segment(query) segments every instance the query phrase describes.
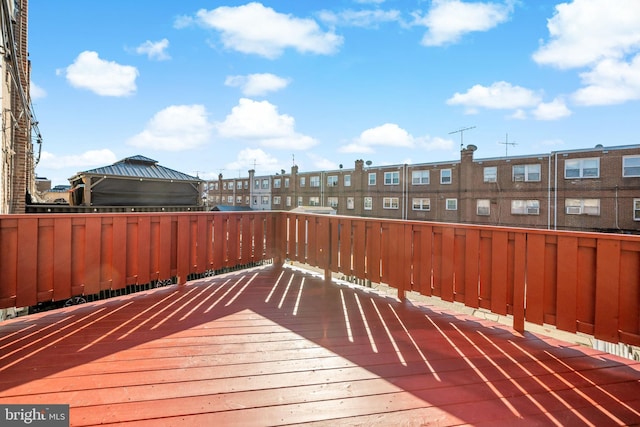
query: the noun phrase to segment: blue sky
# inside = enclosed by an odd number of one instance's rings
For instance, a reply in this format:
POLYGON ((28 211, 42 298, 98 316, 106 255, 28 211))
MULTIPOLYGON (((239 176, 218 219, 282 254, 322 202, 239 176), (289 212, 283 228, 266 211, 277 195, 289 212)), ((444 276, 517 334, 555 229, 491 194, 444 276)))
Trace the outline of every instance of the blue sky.
POLYGON ((636 0, 577 0, 564 2, 541 0, 438 0, 424 1, 380 0, 266 1, 258 2, 192 0, 181 2, 31 0, 29 6, 29 49, 32 66, 31 94, 43 142, 37 174, 63 185, 77 172, 106 165, 137 153, 157 160, 164 166, 205 178, 246 176, 254 166, 257 174, 273 174, 296 163, 301 171, 352 168, 356 159, 370 160, 375 165, 459 160, 461 143, 477 145, 476 158, 538 154, 554 151, 639 143, 640 81, 640 2, 636 0))

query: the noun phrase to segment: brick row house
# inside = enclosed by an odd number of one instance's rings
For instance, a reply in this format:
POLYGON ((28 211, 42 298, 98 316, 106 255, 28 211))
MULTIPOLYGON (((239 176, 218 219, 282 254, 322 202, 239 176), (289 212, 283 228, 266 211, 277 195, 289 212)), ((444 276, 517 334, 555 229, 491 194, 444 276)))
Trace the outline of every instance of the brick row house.
POLYGON ((321 206, 334 208, 339 215, 445 222, 591 231, 640 233, 640 145, 634 145, 562 151, 545 154, 481 159, 474 159, 475 146, 470 145, 461 150, 461 159, 455 161, 404 165, 369 166, 362 160, 356 160, 354 168, 325 171, 300 172, 297 166, 291 167, 291 172, 259 177, 249 170, 249 178, 225 179, 220 175, 215 190, 208 192, 209 199, 256 209, 290 210, 300 206, 321 206))

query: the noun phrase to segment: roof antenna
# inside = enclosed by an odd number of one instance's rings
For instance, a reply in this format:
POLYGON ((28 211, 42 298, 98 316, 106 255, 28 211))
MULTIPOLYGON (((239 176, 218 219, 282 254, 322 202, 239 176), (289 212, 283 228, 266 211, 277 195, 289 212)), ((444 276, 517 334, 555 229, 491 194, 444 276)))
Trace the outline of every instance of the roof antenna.
POLYGON ((464 131, 470 130, 475 128, 475 126, 471 126, 473 127, 462 128, 455 131, 449 132, 450 136, 451 134, 460 133, 460 140, 461 142, 460 147, 462 151, 464 145, 463 142, 463 135, 464 131))
POLYGON ((504 142, 499 142, 499 144, 501 144, 505 145, 505 157, 508 157, 508 147, 509 145, 514 146, 518 144, 514 142, 508 142, 508 132, 506 135, 506 138, 504 142))

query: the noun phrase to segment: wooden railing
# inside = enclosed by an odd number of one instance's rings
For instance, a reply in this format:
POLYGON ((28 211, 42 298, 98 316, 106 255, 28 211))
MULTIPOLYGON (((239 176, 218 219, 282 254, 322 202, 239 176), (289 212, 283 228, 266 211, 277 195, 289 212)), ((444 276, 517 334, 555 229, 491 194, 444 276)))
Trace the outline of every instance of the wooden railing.
POLYGON ((190 276, 240 265, 249 265, 275 257, 276 229, 278 214, 270 211, 240 214, 216 213, 175 213, 36 215, 0 215, 0 308, 32 306, 40 302, 64 300, 73 296, 98 294, 105 291, 121 290, 131 285, 170 280, 183 284, 190 276))
POLYGON ((285 249, 287 258, 348 276, 384 283, 396 289, 402 299, 409 290, 428 296, 436 296, 446 301, 462 303, 469 307, 485 309, 500 315, 512 315, 515 329, 523 332, 526 321, 538 324, 547 324, 568 332, 582 332, 610 342, 640 345, 640 237, 611 234, 544 231, 528 229, 372 219, 330 216, 317 216, 285 213, 285 249))
POLYGON ((199 274, 271 260, 277 263, 287 258, 344 275, 386 284, 397 289, 401 298, 411 291, 503 315, 513 315, 514 329, 524 331, 525 322, 552 325, 563 331, 585 333, 606 341, 640 345, 640 237, 611 234, 544 231, 529 229, 465 225, 257 211, 248 213, 172 213, 40 215, 0 215, 0 308, 32 306, 37 303, 120 289, 133 285, 169 279, 180 284, 199 274))

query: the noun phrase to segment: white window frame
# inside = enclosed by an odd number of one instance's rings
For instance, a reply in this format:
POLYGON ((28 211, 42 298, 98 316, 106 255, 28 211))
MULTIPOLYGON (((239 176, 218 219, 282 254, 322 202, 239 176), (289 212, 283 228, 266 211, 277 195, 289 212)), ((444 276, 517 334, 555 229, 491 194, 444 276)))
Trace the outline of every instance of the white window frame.
POLYGON ((273 204, 276 205, 280 205, 281 203, 281 196, 274 196, 273 199, 273 204))
POLYGON ((347 197, 347 208, 348 210, 352 210, 355 209, 355 198, 353 197, 347 197))
POLYGON ((263 179, 262 182, 262 189, 269 189, 269 179, 263 179))
POLYGON ((440 184, 442 184, 447 185, 452 184, 452 169, 441 169, 440 172, 440 184))
POLYGON ((260 189, 260 180, 258 179, 257 178, 254 182, 254 188, 256 189, 260 189))
POLYGON ((242 204, 242 197, 243 196, 240 195, 236 196, 236 204, 242 204))
POLYGON ((373 208, 373 198, 368 196, 363 198, 363 209, 366 210, 372 210, 373 208))
POLYGON ((306 177, 302 176, 301 178, 300 176, 300 187, 305 187, 306 183, 306 177))
POLYGON ((384 197, 383 200, 383 209, 399 209, 399 198, 397 197, 384 197))
POLYGON ((633 217, 634 221, 640 221, 640 198, 637 198, 633 199, 633 217))
POLYGON ((581 179, 600 178, 600 158, 587 158, 565 159, 564 166, 564 179, 581 179), (595 168, 588 163, 596 162, 595 168), (596 169, 595 176, 592 171, 593 169, 596 169))
POLYGON ((416 171, 412 171, 412 185, 429 185, 430 177, 430 171, 428 170, 418 170, 416 171))
POLYGON ((372 172, 368 174, 368 185, 370 186, 374 186, 376 185, 377 175, 375 172, 372 172))
POLYGON ((400 178, 399 171, 392 171, 388 172, 384 172, 384 185, 399 185, 400 178))
POLYGON ((344 184, 342 184, 346 187, 350 187, 351 185, 351 175, 349 174, 345 175, 344 176, 344 181, 343 179, 344 184))
POLYGON ((480 216, 489 216, 490 214, 490 206, 491 204, 490 199, 478 199, 476 205, 477 215, 480 216))
POLYGON ((541 164, 525 164, 523 165, 514 165, 512 169, 512 182, 540 182, 542 174, 541 173, 541 164), (518 171, 516 174, 516 168, 522 168, 522 173, 518 171), (537 175, 537 179, 533 179, 531 175, 537 175))
POLYGON ((233 205, 233 197, 234 196, 231 195, 227 196, 227 203, 231 205, 232 203, 233 205))
POLYGON ((267 195, 265 196, 261 196, 261 204, 264 205, 269 205, 269 196, 267 195))
POLYGON ((446 198, 446 203, 445 207, 447 211, 457 211, 458 207, 458 200, 455 198, 448 198, 447 200, 446 198))
POLYGON ((298 196, 297 201, 297 206, 303 206, 303 198, 302 196, 298 196))
POLYGON ((412 210, 417 211, 430 211, 430 198, 413 198, 412 201, 412 210))
POLYGON ((540 204, 539 200, 511 200, 511 215, 540 215, 540 204))
POLYGON ((289 207, 291 206, 292 201, 292 197, 290 196, 286 196, 286 206, 289 207))
POLYGON ((328 197, 327 198, 327 205, 331 207, 336 208, 338 207, 338 197, 332 196, 328 197))
POLYGON ((601 207, 600 206, 600 199, 584 199, 566 198, 565 201, 565 213, 568 215, 582 215, 599 216, 601 207))
POLYGON ((278 189, 281 188, 281 180, 280 178, 276 178, 275 180, 274 178, 273 185, 274 189, 278 189))
POLYGON ((241 190, 242 188, 242 181, 237 181, 236 184, 236 188, 237 190, 241 190))
POLYGON ((320 206, 320 198, 317 196, 310 196, 309 199, 309 206, 320 206))
POLYGON ((289 178, 285 178, 284 181, 284 186, 285 188, 289 188, 290 184, 290 180, 289 178))
POLYGON ((320 186, 320 176, 311 176, 309 182, 309 186, 313 188, 321 187, 320 186))
POLYGON ((497 182, 497 166, 487 166, 489 167, 484 167, 483 172, 483 182, 488 183, 493 183, 497 182))
POLYGON ((331 175, 327 176, 327 186, 330 187, 337 187, 338 185, 338 176, 336 175, 331 175))
POLYGON ((622 165, 622 177, 640 177, 640 155, 630 155, 628 156, 623 156, 622 165))

